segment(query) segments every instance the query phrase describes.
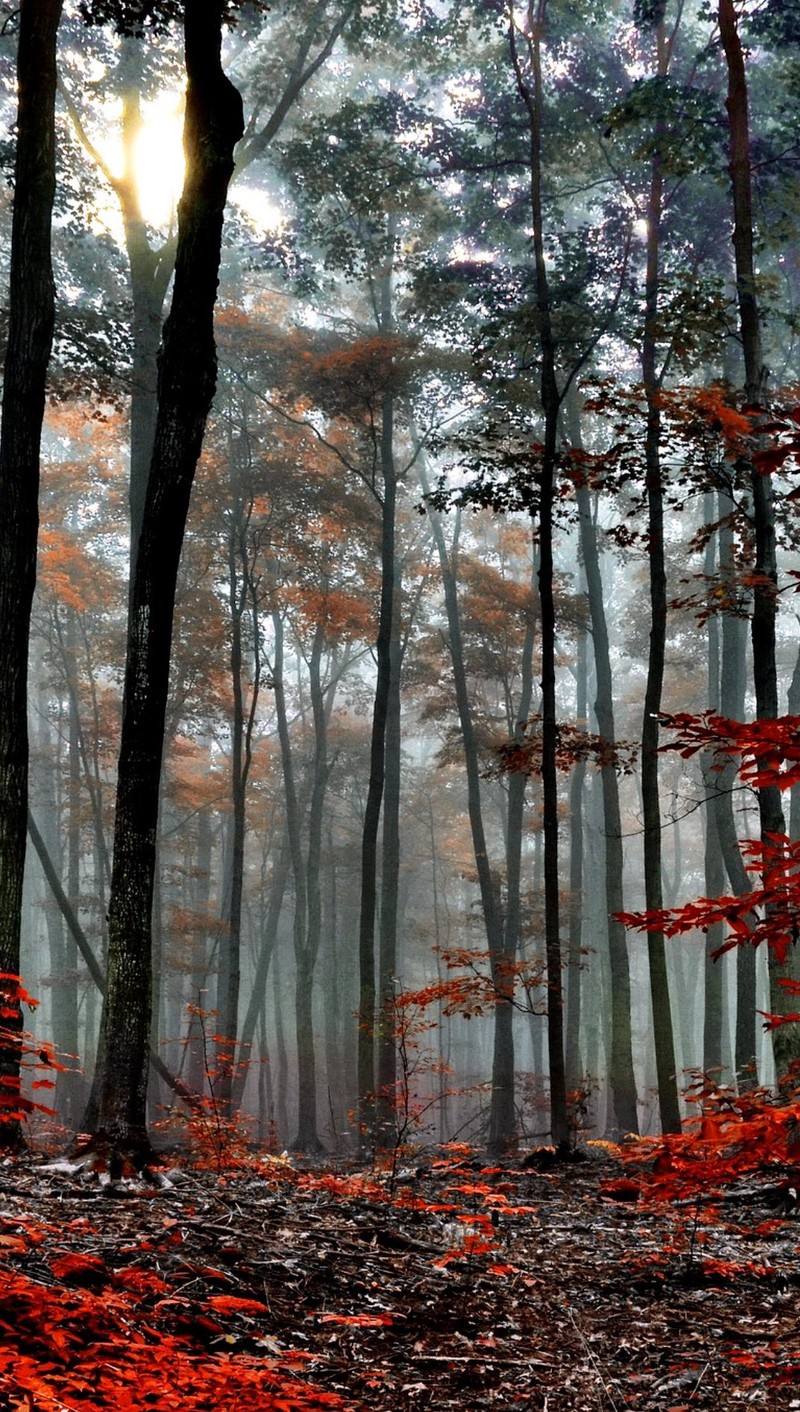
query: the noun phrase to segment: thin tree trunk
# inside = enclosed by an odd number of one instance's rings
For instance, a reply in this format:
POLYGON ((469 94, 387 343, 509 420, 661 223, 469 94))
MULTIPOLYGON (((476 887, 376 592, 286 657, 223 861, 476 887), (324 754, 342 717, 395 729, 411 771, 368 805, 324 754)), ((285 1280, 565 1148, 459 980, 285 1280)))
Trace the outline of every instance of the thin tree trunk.
MULTIPOLYGON (((523 771, 509 775, 506 840, 506 899, 504 913, 500 902, 498 908, 502 915, 503 935, 502 953, 493 964, 495 987, 498 999, 494 1012, 494 1037, 489 1136, 490 1148, 502 1152, 515 1128, 515 1073, 516 1067, 514 1029, 515 1002, 514 964, 519 954, 521 915, 521 880, 522 844, 527 784, 527 776, 523 771)), ((522 735, 532 710, 533 686, 533 656, 536 622, 534 607, 534 565, 520 667, 520 689, 514 729, 522 735)))
MULTIPOLYGON (((706 936, 704 963, 703 1070, 720 1083, 722 1078, 723 973, 721 958, 714 960, 714 954, 723 942, 724 928, 721 922, 710 927, 706 936)), ((706 793, 704 858, 705 894, 709 897, 718 896, 724 889, 724 867, 713 799, 715 780, 713 756, 704 756, 702 764, 706 793)), ((716 713, 720 710, 721 638, 719 617, 712 613, 707 624, 708 652, 708 708, 716 713)), ((707 585, 714 581, 716 562, 717 535, 715 531, 709 535, 704 561, 704 575, 707 585)), ((705 496, 705 520, 708 525, 715 519, 716 497, 710 493, 705 496)))
POLYGON ((551 1138, 558 1149, 568 1143, 565 1063, 560 916, 555 644, 556 624, 553 584, 553 526, 558 430, 561 400, 556 374, 556 350, 544 240, 541 146, 544 100, 541 60, 541 42, 546 18, 547 0, 539 0, 529 8, 529 30, 526 37, 532 81, 531 86, 524 79, 517 50, 515 24, 512 12, 509 34, 517 87, 528 113, 529 139, 529 184, 538 329, 541 360, 540 393, 544 423, 539 476, 539 586, 541 619, 542 693, 542 768, 545 919, 545 944, 548 992, 548 1044, 551 1138))
POLYGON ((315 1150, 321 1147, 317 1133, 316 1052, 312 1007, 314 978, 322 934, 322 904, 320 879, 325 798, 329 773, 327 743, 327 713, 321 671, 325 633, 323 624, 317 624, 309 660, 309 678, 314 734, 314 748, 308 830, 308 846, 306 868, 306 931, 303 950, 297 958, 298 978, 298 1000, 296 1011, 298 1046, 298 1131, 295 1146, 303 1150, 315 1150))
POLYGON ((232 807, 230 893, 227 934, 221 946, 217 1000, 219 1041, 216 1048, 217 1095, 221 1110, 229 1116, 233 1111, 234 1065, 238 1025, 241 960, 242 905, 244 885, 247 786, 251 768, 253 739, 260 688, 261 660, 259 615, 248 540, 252 498, 247 503, 234 491, 228 542, 228 564, 231 623, 230 664, 233 708, 231 727, 231 799, 232 807), (252 679, 249 701, 245 700, 243 624, 249 616, 252 632, 252 679))
MULTIPOLYGON (((394 393, 390 390, 384 394, 381 410, 379 455, 382 478, 381 515, 381 589, 378 632, 376 643, 377 672, 372 723, 369 779, 362 834, 361 869, 361 894, 359 924, 358 1103, 362 1140, 372 1137, 375 1124, 376 1046, 375 930, 377 901, 378 841, 386 771, 386 732, 392 689, 392 645, 396 621, 395 605, 397 476, 394 454, 394 393)), ((392 333, 391 302, 391 276, 394 260, 395 223, 391 218, 387 224, 386 269, 381 282, 381 334, 392 333)))
MULTIPOLYGON (((647 407, 645 452, 651 621, 647 676, 641 743, 642 798, 643 804, 645 905, 649 912, 663 909, 662 861, 662 831, 658 763, 659 724, 665 661, 667 598, 664 546, 664 513, 661 456, 661 380, 656 367, 660 282, 660 251, 664 182, 662 157, 659 148, 660 120, 656 120, 656 148, 651 171, 647 218, 647 262, 645 292, 645 316, 641 350, 642 376, 647 407)), ((661 1125, 664 1132, 680 1132, 672 1015, 663 930, 647 931, 656 1072, 661 1125)), ((662 5, 656 28, 659 76, 665 76, 669 67, 669 51, 665 37, 662 5)))
MULTIPOLYGON (((452 554, 448 554, 440 517, 436 511, 429 509, 428 514, 440 564, 448 632, 448 641, 467 781, 467 806, 488 952, 493 972, 503 953, 503 926, 500 902, 489 861, 481 800, 479 755, 470 702, 462 638, 456 574, 458 534, 457 522, 452 554)), ((516 1126, 513 1088, 506 1083, 492 1099, 492 1128, 489 1145, 500 1152, 512 1145, 516 1126)), ((498 1011, 509 1002, 495 984, 495 1026, 498 1011)), ((425 470, 420 467, 420 483, 425 497, 430 494, 425 470)))
POLYGON ((288 884, 291 865, 291 853, 288 843, 285 838, 270 880, 268 904, 262 926, 255 972, 251 983, 248 1005, 242 1025, 232 1095, 232 1110, 237 1111, 241 1107, 258 1019, 264 1008, 267 982, 270 966, 277 942, 278 931, 286 888, 288 884))
POLYGON ((390 649, 390 686, 387 707, 384 762, 385 772, 382 814, 382 856, 378 961, 379 1019, 377 1033, 377 1132, 382 1143, 393 1145, 396 1105, 397 1058, 394 1005, 398 938, 398 902, 400 867, 401 725, 401 704, 400 681, 402 656, 401 621, 402 589, 402 564, 395 560, 394 619, 390 649))
MULTIPOLYGON (((728 77, 727 108, 729 131, 729 167, 734 218, 733 240, 739 320, 745 375, 745 405, 753 412, 765 408, 767 372, 763 360, 760 312, 756 282, 748 94, 744 57, 733 0, 719 0, 718 18, 728 77)), ((751 463, 750 473, 755 539, 751 635, 757 719, 775 719, 779 713, 775 644, 777 609, 777 565, 772 475, 751 463)), ((758 790, 761 839, 764 847, 775 847, 786 830, 780 791, 775 785, 758 790)), ((795 997, 780 984, 781 979, 796 979, 800 965, 795 954, 784 965, 769 951, 770 1010, 777 1015, 796 1010, 795 997)), ((800 1060, 800 1025, 790 1022, 772 1032, 777 1077, 785 1076, 794 1060, 800 1060)))
MULTIPOLYGON (((618 777, 613 763, 607 762, 601 766, 604 849, 604 871, 608 950, 611 973, 611 1035, 609 1061, 609 1079, 616 1128, 622 1133, 638 1133, 637 1095, 632 1053, 630 969, 626 931, 618 916, 624 911, 623 877, 624 863, 618 777)), ((608 747, 612 758, 616 746, 613 683, 608 630, 596 529, 588 485, 578 479, 576 486, 581 551, 586 577, 596 684, 594 708, 599 734, 608 747)), ((579 445, 580 425, 576 417, 571 416, 572 444, 579 445)))
MULTIPOLYGON (((567 1089, 573 1092, 582 1088, 584 1075, 580 1050, 581 1028, 581 989, 583 958, 584 856, 584 832, 583 803, 586 774, 586 760, 582 757, 572 767, 569 799, 570 865, 569 937, 567 983, 567 1017, 565 1043, 565 1064, 567 1089)), ((579 728, 586 729, 588 712, 587 689, 587 632, 582 624, 578 629, 576 657, 576 721, 579 728)))

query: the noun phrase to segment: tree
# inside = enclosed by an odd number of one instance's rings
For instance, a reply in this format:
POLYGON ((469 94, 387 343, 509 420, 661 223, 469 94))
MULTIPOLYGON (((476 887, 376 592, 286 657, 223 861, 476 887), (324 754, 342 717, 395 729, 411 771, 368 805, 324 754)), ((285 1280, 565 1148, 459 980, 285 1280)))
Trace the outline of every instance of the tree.
MULTIPOLYGON (((141 526, 156 423, 158 387, 157 362, 164 304, 175 266, 177 244, 175 231, 158 232, 148 225, 136 181, 135 150, 143 119, 142 102, 147 95, 154 68, 164 67, 165 27, 170 12, 157 5, 140 11, 152 23, 129 23, 137 18, 137 6, 122 6, 123 25, 135 32, 126 33, 108 61, 112 68, 109 85, 121 95, 122 174, 116 175, 92 139, 89 122, 64 83, 60 90, 80 143, 116 196, 122 217, 132 300, 132 358, 130 398, 130 468, 131 564, 133 568, 141 526)), ((263 16, 239 18, 245 34, 242 46, 248 99, 252 100, 245 138, 236 151, 234 178, 239 180, 251 165, 263 159, 303 92, 329 58, 343 31, 360 9, 356 0, 330 4, 325 0, 311 0, 307 7, 294 6, 288 23, 279 16, 265 36, 263 16), (269 66, 264 65, 262 47, 271 49, 269 66), (280 63, 274 64, 275 49, 281 51, 280 63), (260 57, 261 69, 250 67, 260 57)), ((96 0, 86 7, 96 19, 119 18, 119 8, 96 0)))
MULTIPOLYGON (((36 573, 39 467, 46 378, 52 343, 55 301, 51 257, 51 231, 56 165, 54 118, 56 83, 56 40, 62 5, 60 0, 21 0, 17 62, 18 99, 14 205, 9 286, 9 318, 0 437, 0 793, 0 986, 13 1015, 11 1030, 21 1027, 19 1004, 10 978, 19 975, 22 890, 26 841, 28 770, 27 681, 31 607, 36 573)), ((14 1046, 0 1049, 0 1077, 12 1087, 19 1082, 19 1055, 14 1046)), ((2 1126, 3 1143, 20 1141, 20 1126, 13 1122, 2 1126)))
POLYGON ((221 68, 223 4, 188 0, 184 20, 184 53, 187 81, 185 129, 186 175, 179 207, 175 283, 160 354, 155 437, 130 604, 110 898, 108 973, 102 1023, 102 1067, 97 1086, 97 1114, 93 1127, 95 1141, 126 1149, 139 1157, 148 1150, 145 1107, 151 1015, 151 928, 159 790, 167 699, 173 609, 179 560, 191 488, 217 376, 213 325, 225 201, 233 167, 233 150, 243 131, 242 101, 221 68))
MULTIPOLYGON (((580 543, 587 589, 596 685, 594 705, 598 731, 607 748, 608 755, 601 765, 601 784, 603 804, 605 893, 607 917, 607 937, 611 976, 611 1048, 609 1076, 615 1120, 623 1132, 638 1132, 637 1095, 633 1063, 631 1025, 631 982, 626 934, 618 915, 623 909, 623 873, 624 867, 619 789, 615 757, 616 747, 613 683, 608 626, 598 548, 597 527, 593 516, 588 479, 578 460, 573 475, 578 515, 580 543)), ((569 404, 572 450, 580 450, 580 423, 572 397, 569 404)))
MULTIPOLYGON (((668 355, 658 367, 658 332, 661 277, 660 258, 664 197, 664 143, 666 128, 662 115, 655 118, 654 146, 647 204, 647 233, 644 322, 641 346, 642 379, 647 409, 645 441, 645 468, 648 517, 648 550, 651 614, 650 643, 642 728, 642 793, 644 828, 644 874, 647 909, 654 910, 662 907, 662 830, 658 770, 658 723, 664 679, 667 603, 664 540, 664 505, 661 454, 661 425, 660 392, 669 361, 668 355)), ((662 1131, 680 1131, 680 1125, 671 1006, 664 940, 655 930, 648 933, 654 1044, 662 1131)), ((669 34, 666 23, 666 0, 654 5, 640 5, 640 21, 653 31, 657 52, 657 78, 663 82, 668 76, 679 20, 669 34)))
MULTIPOLYGON (((719 0, 718 19, 728 76, 727 109, 729 129, 729 167, 734 220, 733 237, 738 313, 744 369, 744 407, 756 416, 765 410, 767 397, 767 374, 762 351, 761 315, 756 279, 747 76, 733 0, 719 0)), ((775 517, 771 467, 752 459, 750 476, 755 542, 751 636, 757 719, 775 719, 779 713, 776 663, 777 573, 775 517)), ((758 796, 762 841, 766 847, 785 831, 784 818, 779 789, 772 785, 760 788, 758 796)), ((773 1043, 778 1074, 785 1074, 792 1059, 800 1059, 800 1026, 777 1032, 773 1043)), ((786 993, 780 982, 783 968, 772 954, 770 958, 771 1009, 777 1012, 786 1005, 786 993)))

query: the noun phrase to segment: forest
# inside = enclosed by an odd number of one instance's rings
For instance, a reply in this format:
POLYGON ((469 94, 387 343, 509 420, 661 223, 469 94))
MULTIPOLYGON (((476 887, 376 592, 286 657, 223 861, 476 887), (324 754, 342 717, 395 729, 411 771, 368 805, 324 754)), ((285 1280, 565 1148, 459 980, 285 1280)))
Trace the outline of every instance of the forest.
POLYGON ((800 330, 800 0, 121 0, 15 0, 0 5, 2 400, 0 449, 0 1404, 17 1412, 470 1408, 575 1409, 798 1408, 797 1217, 800 1178, 800 422, 796 368, 800 330))

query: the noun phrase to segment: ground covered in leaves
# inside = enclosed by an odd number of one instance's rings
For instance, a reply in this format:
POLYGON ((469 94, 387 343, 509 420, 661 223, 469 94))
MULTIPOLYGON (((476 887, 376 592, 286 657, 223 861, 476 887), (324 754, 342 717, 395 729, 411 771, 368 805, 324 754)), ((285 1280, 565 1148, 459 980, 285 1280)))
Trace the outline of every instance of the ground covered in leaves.
POLYGON ((394 1174, 306 1169, 279 1158, 256 1157, 221 1171, 191 1165, 165 1166, 152 1181, 120 1179, 27 1155, 0 1164, 0 1408, 42 1412, 168 1409, 177 1412, 329 1412, 333 1409, 373 1409, 377 1412, 485 1408, 577 1412, 599 1409, 800 1409, 800 1230, 791 1167, 769 1161, 714 1186, 694 1150, 695 1181, 663 1152, 631 1166, 600 1144, 580 1162, 555 1164, 548 1154, 495 1167, 466 1149, 443 1149, 394 1174))

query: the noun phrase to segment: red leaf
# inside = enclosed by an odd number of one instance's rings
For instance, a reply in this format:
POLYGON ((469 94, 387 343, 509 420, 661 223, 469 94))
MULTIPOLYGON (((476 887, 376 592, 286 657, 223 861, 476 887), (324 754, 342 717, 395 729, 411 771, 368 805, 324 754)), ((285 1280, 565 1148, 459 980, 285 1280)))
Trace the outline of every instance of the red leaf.
POLYGON ((218 1313, 263 1314, 269 1312, 267 1305, 260 1301, 254 1299, 223 1295, 212 1295, 206 1301, 207 1305, 218 1313))
POLYGON ((50 1269, 57 1279, 76 1284, 95 1283, 101 1277, 107 1277, 107 1271, 104 1261, 98 1256, 89 1253, 75 1252, 68 1252, 50 1262, 50 1269))

